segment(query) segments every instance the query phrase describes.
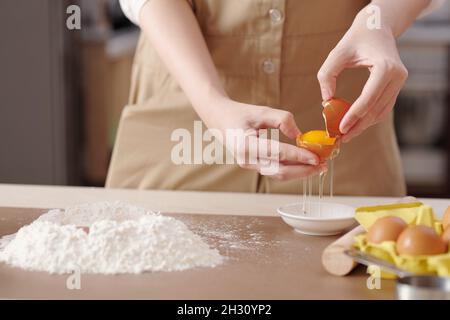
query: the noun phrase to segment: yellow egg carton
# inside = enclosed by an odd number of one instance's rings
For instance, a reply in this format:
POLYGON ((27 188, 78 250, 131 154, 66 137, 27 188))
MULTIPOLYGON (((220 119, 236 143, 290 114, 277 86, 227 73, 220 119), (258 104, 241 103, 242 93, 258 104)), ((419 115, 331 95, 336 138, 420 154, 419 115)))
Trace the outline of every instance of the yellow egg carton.
MULTIPOLYGON (((355 237, 355 247, 366 253, 394 264, 401 269, 417 274, 432 274, 442 276, 450 276, 450 250, 444 254, 428 256, 417 256, 399 255, 396 250, 396 243, 393 241, 387 241, 377 244, 368 242, 366 238, 367 233, 363 233, 355 237)), ((355 218, 364 228, 367 231, 377 219, 387 216, 396 216, 403 219, 408 225, 423 225, 434 228, 438 235, 443 234, 443 227, 441 222, 435 216, 431 207, 420 202, 410 202, 376 206, 362 207, 356 209, 355 218)), ((396 278, 391 273, 382 272, 382 278, 396 278)))

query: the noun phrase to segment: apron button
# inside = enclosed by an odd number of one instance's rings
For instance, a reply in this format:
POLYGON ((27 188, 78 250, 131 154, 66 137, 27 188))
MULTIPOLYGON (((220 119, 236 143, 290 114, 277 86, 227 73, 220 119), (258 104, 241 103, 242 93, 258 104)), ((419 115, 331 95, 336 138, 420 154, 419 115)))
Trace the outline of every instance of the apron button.
POLYGON ((273 74, 275 71, 275 63, 272 61, 268 59, 269 60, 265 60, 262 65, 263 71, 267 74, 273 74))
POLYGON ((272 22, 274 23, 278 23, 279 22, 283 19, 283 15, 281 11, 277 9, 270 9, 269 12, 270 17, 272 22))

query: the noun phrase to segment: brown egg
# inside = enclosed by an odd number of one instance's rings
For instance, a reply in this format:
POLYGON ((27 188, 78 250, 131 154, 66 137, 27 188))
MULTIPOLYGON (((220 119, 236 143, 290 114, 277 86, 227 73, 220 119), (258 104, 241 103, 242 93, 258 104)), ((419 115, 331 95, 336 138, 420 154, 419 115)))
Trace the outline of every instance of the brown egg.
POLYGON ((388 216, 380 218, 372 225, 367 234, 367 241, 374 243, 380 243, 384 241, 396 241, 399 236, 407 227, 407 223, 402 219, 398 217, 392 216, 388 216))
POLYGON ((447 245, 435 231, 434 229, 426 226, 419 225, 417 226, 410 226, 401 233, 397 241, 396 247, 399 254, 404 255, 410 255, 414 256, 421 255, 433 255, 445 253, 447 250, 447 245))
POLYGON ((327 132, 330 137, 334 137, 341 136, 341 133, 339 129, 340 123, 346 113, 350 108, 352 104, 341 98, 333 98, 322 103, 323 107, 323 115, 325 122, 327 132))
POLYGON ((442 222, 444 229, 448 229, 447 228, 450 224, 450 205, 445 211, 442 222))
POLYGON ((450 242, 450 227, 447 227, 444 231, 442 235, 442 238, 449 246, 450 242))

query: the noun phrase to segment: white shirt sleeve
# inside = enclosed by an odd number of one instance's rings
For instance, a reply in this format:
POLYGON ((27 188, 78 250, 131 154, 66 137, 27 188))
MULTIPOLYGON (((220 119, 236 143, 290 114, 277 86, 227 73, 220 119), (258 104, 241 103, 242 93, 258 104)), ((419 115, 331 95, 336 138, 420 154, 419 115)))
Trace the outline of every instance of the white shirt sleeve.
POLYGON ((140 11, 144 5, 148 0, 120 0, 120 5, 125 16, 136 25, 139 25, 139 15, 140 11))
MULTIPOLYGON (((140 11, 144 5, 148 0, 120 0, 120 4, 122 9, 124 13, 134 24, 139 25, 139 15, 140 11)), ((430 13, 435 10, 443 4, 445 0, 431 0, 431 1, 427 8, 425 8, 420 15, 420 18, 430 13)))

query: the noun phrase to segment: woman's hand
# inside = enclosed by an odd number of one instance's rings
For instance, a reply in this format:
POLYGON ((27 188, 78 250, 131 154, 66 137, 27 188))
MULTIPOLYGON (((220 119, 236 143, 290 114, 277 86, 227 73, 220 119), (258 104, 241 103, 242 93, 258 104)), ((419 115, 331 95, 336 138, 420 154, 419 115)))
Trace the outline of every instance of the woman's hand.
POLYGON ((361 133, 369 127, 385 119, 391 111, 398 95, 408 75, 407 71, 400 59, 395 42, 395 38, 404 32, 407 28, 426 7, 430 4, 430 0, 372 0, 370 5, 359 12, 350 28, 338 44, 331 52, 318 73, 318 79, 321 87, 322 97, 324 101, 334 96, 336 88, 336 79, 343 70, 348 68, 367 67, 371 73, 361 93, 340 123, 340 130, 343 134, 343 142, 348 141, 361 133), (378 15, 380 25, 375 28, 369 28, 374 15, 378 15))
POLYGON ((391 29, 384 26, 379 29, 370 30, 366 25, 367 18, 363 15, 359 15, 352 26, 337 45, 330 53, 318 73, 318 79, 320 84, 322 96, 324 101, 334 96, 336 88, 336 79, 343 69, 365 67, 369 69, 370 75, 360 95, 340 123, 340 131, 344 134, 342 138, 345 143, 363 132, 367 128, 384 120, 392 110, 398 95, 408 75, 407 71, 400 59, 397 49, 394 35, 391 29))
POLYGON ((220 115, 213 111, 203 119, 211 131, 218 130, 228 151, 232 153, 236 161, 242 168, 256 170, 261 174, 270 176, 278 180, 286 180, 304 177, 326 170, 325 164, 320 164, 317 155, 305 149, 281 142, 272 136, 263 136, 260 129, 276 129, 289 138, 295 140, 300 131, 297 126, 293 116, 290 112, 263 106, 257 106, 237 102, 224 98, 212 102, 215 106, 214 110, 220 110, 220 115), (236 143, 236 138, 240 139, 241 143, 236 143))
POLYGON ((139 19, 141 28, 150 40, 171 73, 176 79, 188 97, 199 116, 210 130, 213 135, 225 137, 224 142, 228 149, 233 152, 241 167, 256 170, 262 174, 271 176, 277 179, 284 180, 307 176, 323 169, 316 155, 304 149, 267 138, 258 135, 258 129, 266 129, 270 128, 279 129, 284 135, 294 140, 299 132, 293 117, 289 112, 272 108, 245 104, 236 102, 229 99, 223 87, 205 42, 197 21, 188 2, 175 0, 153 0, 147 2, 141 10, 139 19), (230 146, 231 140, 226 138, 226 134, 229 129, 241 129, 246 143, 235 148, 230 146), (258 155, 255 161, 238 161, 251 158, 254 154, 258 155), (268 150, 261 155, 257 150, 268 150))

